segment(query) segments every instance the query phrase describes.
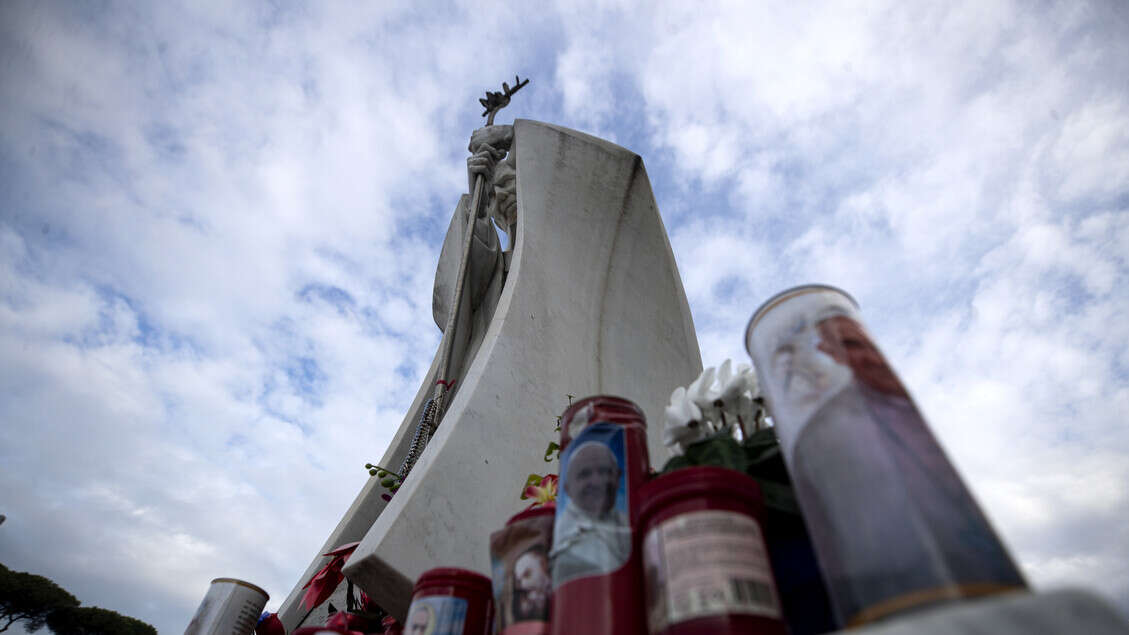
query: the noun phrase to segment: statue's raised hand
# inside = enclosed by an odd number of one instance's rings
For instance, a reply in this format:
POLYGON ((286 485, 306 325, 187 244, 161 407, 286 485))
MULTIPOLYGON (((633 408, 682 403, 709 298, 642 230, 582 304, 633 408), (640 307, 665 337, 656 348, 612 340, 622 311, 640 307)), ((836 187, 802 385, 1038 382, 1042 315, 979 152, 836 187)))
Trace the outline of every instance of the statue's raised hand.
POLYGON ((512 143, 513 135, 512 125, 498 125, 481 128, 473 132, 468 148, 473 155, 467 159, 468 175, 468 191, 473 191, 475 176, 482 175, 488 186, 493 184, 495 164, 505 157, 512 143))
POLYGON ((494 150, 499 151, 503 154, 495 159, 501 159, 511 147, 514 133, 512 125, 491 125, 475 130, 472 134, 468 149, 473 154, 478 153, 482 145, 488 145, 494 150))

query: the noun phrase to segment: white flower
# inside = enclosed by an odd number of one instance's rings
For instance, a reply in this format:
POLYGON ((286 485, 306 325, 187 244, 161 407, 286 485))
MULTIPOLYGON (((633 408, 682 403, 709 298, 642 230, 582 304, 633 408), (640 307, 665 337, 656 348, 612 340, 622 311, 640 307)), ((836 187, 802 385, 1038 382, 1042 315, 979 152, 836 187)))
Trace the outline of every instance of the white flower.
POLYGON ((731 361, 727 359, 722 365, 718 373, 719 391, 719 397, 727 406, 741 395, 749 394, 751 398, 757 394, 758 388, 756 377, 749 365, 742 364, 737 367, 736 373, 730 375, 729 368, 731 361))
POLYGON ((729 402, 727 402, 727 417, 732 413, 733 421, 742 423, 742 428, 745 432, 749 432, 749 426, 755 424, 755 416, 757 408, 750 393, 745 393, 738 396, 733 407, 729 407, 729 402))
POLYGON ((705 438, 708 429, 702 424, 702 413, 688 394, 687 388, 679 386, 672 392, 669 405, 665 409, 664 443, 676 454, 681 454, 688 445, 705 438))
POLYGON ((687 387, 687 395, 702 413, 701 421, 712 428, 714 423, 719 420, 716 403, 720 395, 714 388, 715 369, 711 367, 704 369, 701 375, 687 387))
POLYGON ((735 426, 740 425, 744 434, 749 432, 748 426, 755 421, 757 406, 754 401, 758 393, 758 383, 752 368, 746 364, 738 365, 734 373, 732 361, 727 359, 716 370, 712 367, 707 368, 687 387, 676 388, 666 409, 666 426, 664 430, 664 442, 677 454, 682 453, 686 447, 715 433, 730 434, 735 426))

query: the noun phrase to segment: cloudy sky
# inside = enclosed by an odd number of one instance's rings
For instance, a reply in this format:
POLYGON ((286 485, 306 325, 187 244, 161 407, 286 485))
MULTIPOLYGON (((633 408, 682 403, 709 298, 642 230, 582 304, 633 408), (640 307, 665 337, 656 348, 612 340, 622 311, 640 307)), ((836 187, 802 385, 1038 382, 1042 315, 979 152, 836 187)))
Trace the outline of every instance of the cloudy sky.
POLYGON ((533 79, 498 120, 522 117, 552 122, 614 140, 643 156, 677 258, 707 365, 746 359, 741 340, 748 316, 769 295, 800 282, 828 282, 855 294, 867 322, 1029 577, 1039 589, 1082 584, 1129 612, 1129 160, 1129 12, 1123 2, 1008 2, 692 3, 568 2, 524 14, 468 3, 208 3, 22 2, 0 2, 0 514, 0 563, 52 577, 84 601, 145 619, 164 632, 181 632, 214 576, 242 577, 268 589, 276 609, 368 477, 363 464, 381 457, 440 341, 430 315, 432 275, 452 207, 465 188, 466 139, 482 122, 477 97, 516 74, 533 79))

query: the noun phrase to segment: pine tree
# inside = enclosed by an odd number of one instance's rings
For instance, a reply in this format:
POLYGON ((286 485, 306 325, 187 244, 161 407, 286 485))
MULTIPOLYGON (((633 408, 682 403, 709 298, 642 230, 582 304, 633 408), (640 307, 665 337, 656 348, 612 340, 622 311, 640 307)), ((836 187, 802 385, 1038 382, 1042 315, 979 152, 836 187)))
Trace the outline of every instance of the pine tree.
POLYGON ((134 618, 122 615, 113 611, 96 607, 68 607, 53 611, 46 618, 47 627, 56 635, 156 635, 157 631, 153 626, 134 618))
POLYGON ((23 628, 33 633, 42 627, 51 613, 56 610, 78 606, 79 600, 46 577, 23 572, 12 571, 0 563, 0 632, 6 631, 15 622, 22 621, 23 628))

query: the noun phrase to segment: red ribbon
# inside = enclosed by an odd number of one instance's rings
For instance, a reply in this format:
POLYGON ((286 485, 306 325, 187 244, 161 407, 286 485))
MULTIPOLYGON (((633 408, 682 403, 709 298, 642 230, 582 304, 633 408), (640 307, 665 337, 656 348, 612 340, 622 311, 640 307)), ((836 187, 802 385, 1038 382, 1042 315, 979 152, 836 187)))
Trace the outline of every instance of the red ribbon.
POLYGON ((302 606, 307 610, 311 610, 327 600, 344 578, 342 571, 343 566, 359 544, 359 541, 342 545, 323 555, 328 556, 333 556, 332 560, 316 573, 311 578, 303 587, 307 589, 302 599, 302 606))
POLYGON ((350 635, 364 635, 368 632, 369 620, 359 615, 351 614, 344 612, 338 612, 329 618, 326 623, 326 628, 335 630, 339 633, 346 633, 350 635))

